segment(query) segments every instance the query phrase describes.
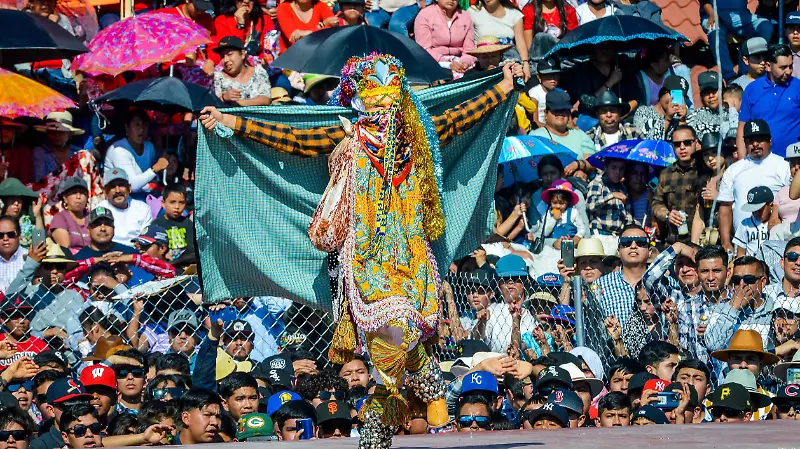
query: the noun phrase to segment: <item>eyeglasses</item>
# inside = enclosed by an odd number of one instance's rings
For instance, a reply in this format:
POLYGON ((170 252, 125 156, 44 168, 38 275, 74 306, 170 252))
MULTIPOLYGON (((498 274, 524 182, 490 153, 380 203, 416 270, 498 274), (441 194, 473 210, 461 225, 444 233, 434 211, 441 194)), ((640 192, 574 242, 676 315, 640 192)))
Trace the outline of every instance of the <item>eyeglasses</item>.
POLYGON ((136 378, 142 378, 145 376, 145 372, 144 368, 139 367, 127 366, 117 367, 114 368, 116 375, 116 379, 121 379, 126 378, 129 374, 136 378))
POLYGON ((735 275, 731 277, 731 284, 735 286, 735 285, 739 285, 742 281, 747 285, 752 285, 757 283, 763 276, 747 275, 739 276, 735 275))
POLYGON ((8 441, 10 437, 13 437, 15 441, 25 441, 29 437, 29 433, 24 430, 15 430, 11 431, 0 431, 0 441, 4 442, 8 441))
POLYGON ((91 431, 93 435, 100 435, 105 430, 105 426, 99 422, 88 425, 79 424, 70 429, 66 429, 68 434, 72 434, 76 437, 80 438, 86 436, 87 430, 91 431))
POLYGON ((6 232, 0 232, 0 240, 1 240, 7 237, 10 239, 13 239, 17 237, 17 232, 15 231, 10 231, 6 232))
POLYGON ((633 243, 636 243, 637 247, 642 248, 646 247, 649 243, 649 237, 619 237, 619 248, 626 248, 631 247, 633 243))
POLYGON ((458 417, 458 421, 461 427, 471 427, 473 422, 477 424, 479 428, 488 428, 491 423, 489 417, 484 416, 466 415, 462 415, 458 417))
POLYGON ((800 257, 800 253, 794 252, 790 252, 786 254, 784 258, 788 261, 792 263, 796 262, 800 257))
POLYGON ((692 138, 694 139, 688 139, 680 141, 672 141, 672 146, 675 148, 681 148, 679 147, 684 146, 688 147, 696 142, 696 139, 692 138))
POLYGON ((345 392, 339 392, 319 391, 318 397, 323 401, 328 401, 333 399, 341 401, 345 400, 346 395, 345 392))
POLYGON ((740 410, 736 410, 725 407, 711 407, 710 412, 714 418, 719 418, 724 415, 725 417, 734 419, 739 418, 743 416, 745 412, 740 410))
POLYGON ((172 399, 176 399, 182 396, 186 389, 175 387, 177 388, 160 388, 153 390, 152 397, 156 400, 163 400, 168 394, 172 399))

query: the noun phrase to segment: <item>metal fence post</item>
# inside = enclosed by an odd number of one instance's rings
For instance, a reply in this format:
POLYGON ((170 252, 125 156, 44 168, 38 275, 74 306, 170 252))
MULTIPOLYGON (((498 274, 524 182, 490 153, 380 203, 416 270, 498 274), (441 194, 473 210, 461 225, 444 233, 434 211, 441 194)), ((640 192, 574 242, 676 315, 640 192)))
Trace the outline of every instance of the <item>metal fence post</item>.
POLYGON ((572 286, 573 300, 575 312, 575 316, 577 339, 577 346, 585 346, 585 335, 584 318, 582 298, 582 278, 575 274, 572 279, 572 286))

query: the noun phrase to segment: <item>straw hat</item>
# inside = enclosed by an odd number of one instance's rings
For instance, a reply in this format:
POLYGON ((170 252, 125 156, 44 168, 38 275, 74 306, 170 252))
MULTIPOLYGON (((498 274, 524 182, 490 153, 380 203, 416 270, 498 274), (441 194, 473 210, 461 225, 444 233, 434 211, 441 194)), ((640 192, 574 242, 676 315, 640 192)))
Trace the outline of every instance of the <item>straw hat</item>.
POLYGON ((468 50, 466 50, 466 53, 472 55, 484 54, 504 52, 513 46, 509 44, 501 44, 497 36, 487 35, 480 38, 476 43, 476 48, 468 50))
POLYGON ((38 125, 33 127, 39 132, 55 131, 68 132, 74 135, 79 135, 84 134, 84 130, 74 127, 72 114, 66 111, 60 112, 53 112, 47 115, 45 125, 38 125))
POLYGON ((74 261, 67 258, 64 252, 59 245, 54 242, 48 238, 47 240, 48 248, 47 253, 45 257, 42 261, 44 263, 70 263, 74 261))
POLYGON ((592 238, 584 238, 579 241, 576 249, 575 256, 576 259, 583 257, 590 257, 594 256, 598 257, 605 258, 606 256, 602 242, 600 240, 592 238))
POLYGON ((272 87, 270 97, 271 95, 271 102, 274 104, 284 104, 291 103, 292 99, 289 94, 284 88, 278 87, 272 87))
POLYGON ((727 362, 731 352, 737 351, 757 353, 761 355, 763 364, 775 364, 781 360, 776 354, 764 351, 761 335, 756 330, 736 330, 727 349, 715 351, 711 353, 712 357, 722 361, 727 362))
MULTIPOLYGON (((325 75, 309 74, 311 75, 305 75, 303 78, 305 86, 304 89, 304 93, 306 94, 315 86, 320 83, 324 82, 328 82, 332 84, 335 82, 338 83, 338 78, 336 77, 325 75)), ((331 89, 335 87, 334 85, 331 89)))

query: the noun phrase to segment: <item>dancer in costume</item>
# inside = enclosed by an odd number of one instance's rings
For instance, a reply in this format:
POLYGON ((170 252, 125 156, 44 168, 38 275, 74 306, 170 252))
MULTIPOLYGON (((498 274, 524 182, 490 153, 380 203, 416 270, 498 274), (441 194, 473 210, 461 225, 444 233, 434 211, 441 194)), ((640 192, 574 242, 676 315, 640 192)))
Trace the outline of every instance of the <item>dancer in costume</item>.
POLYGON ((514 86, 513 77, 522 77, 522 67, 516 64, 503 67, 504 79, 490 90, 433 118, 408 86, 401 62, 389 55, 375 54, 361 58, 352 58, 343 69, 341 83, 333 95, 332 104, 351 107, 359 113, 354 123, 342 119, 342 125, 304 129, 224 114, 212 107, 204 109, 200 119, 204 127, 226 137, 236 133, 292 155, 311 156, 330 153, 329 166, 331 179, 309 227, 309 237, 319 250, 338 254, 337 297, 333 298, 336 327, 329 356, 332 363, 345 363, 352 359, 361 339, 375 367, 373 374, 378 386, 360 412, 364 425, 359 444, 360 448, 389 448, 394 427, 405 424, 410 407, 397 388, 404 382, 414 396, 427 405, 427 419, 433 428, 445 424, 448 418, 444 394, 444 383, 438 366, 429 356, 423 343, 437 331, 440 278, 430 244, 444 233, 445 222, 440 202, 442 172, 439 146, 445 146, 456 136, 466 132, 506 98, 514 86))

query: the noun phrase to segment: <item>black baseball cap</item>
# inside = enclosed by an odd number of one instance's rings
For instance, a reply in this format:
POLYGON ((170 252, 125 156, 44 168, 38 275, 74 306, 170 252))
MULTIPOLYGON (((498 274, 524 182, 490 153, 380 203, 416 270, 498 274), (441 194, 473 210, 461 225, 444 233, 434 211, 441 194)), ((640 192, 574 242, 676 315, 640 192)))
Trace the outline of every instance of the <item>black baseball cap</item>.
MULTIPOLYGON (((277 386, 286 387, 282 389, 293 389, 292 380, 294 376, 293 372, 286 369, 268 369, 265 376, 253 376, 269 382, 270 386, 277 386)), ((260 368, 263 365, 259 365, 260 368)))
POLYGON ((752 404, 750 400, 750 392, 742 385, 735 383, 726 383, 719 386, 705 398, 712 404, 708 408, 721 407, 725 407, 734 410, 746 412, 747 411, 752 411, 752 404))
POLYGON ((669 91, 676 90, 680 90, 684 92, 684 96, 688 94, 689 84, 687 80, 680 76, 676 75, 670 75, 665 79, 662 87, 662 91, 664 90, 669 91))
POLYGON ((362 5, 366 5, 366 1, 364 0, 339 0, 338 4, 349 4, 362 5))
POLYGON ((645 383, 649 380, 654 379, 658 379, 658 376, 652 374, 647 372, 640 372, 632 375, 629 381, 628 386, 628 394, 630 395, 631 391, 640 390, 644 388, 645 383))
POLYGON ((774 201, 774 195, 770 188, 763 186, 756 186, 748 191, 746 204, 741 205, 741 210, 745 212, 754 212, 759 210, 766 205, 774 201))
MULTIPOLYGON (((720 83, 721 78, 719 73, 715 71, 709 70, 698 75, 698 84, 701 92, 705 90, 710 89, 716 90, 719 89, 720 83)), ((722 85, 724 86, 724 82, 722 85)))
POLYGON ((463 280, 464 284, 475 286, 481 286, 490 289, 494 289, 494 272, 487 269, 481 268, 476 269, 476 270, 466 273, 463 280))
POLYGON ((569 411, 579 414, 582 414, 583 405, 583 401, 575 392, 561 388, 556 388, 547 398, 547 402, 555 403, 569 411))
POLYGON ((320 425, 323 423, 338 420, 345 421, 351 424, 351 409, 347 402, 336 400, 331 401, 326 401, 317 406, 316 409, 317 424, 320 425))
POLYGON ((547 111, 568 111, 572 109, 572 104, 569 95, 564 90, 556 88, 546 94, 545 101, 547 111))
POLYGON ((650 405, 644 405, 639 408, 631 417, 631 424, 638 418, 643 417, 651 421, 656 424, 669 424, 666 414, 660 409, 654 406, 650 405))
POLYGON ((102 206, 98 206, 93 209, 90 213, 88 223, 90 225, 101 219, 106 219, 112 222, 112 226, 114 219, 112 212, 107 208, 102 206))
POLYGON ((76 399, 90 400, 94 397, 86 392, 82 383, 70 377, 64 378, 56 379, 48 388, 46 394, 47 403, 52 404, 58 404, 69 400, 76 399))
POLYGON ((537 63, 537 74, 547 75, 548 74, 556 74, 562 72, 560 62, 553 58, 547 58, 542 60, 537 63))
POLYGON ((458 357, 472 357, 475 353, 482 352, 491 352, 490 347, 484 341, 475 339, 461 339, 457 344, 457 351, 458 357))
POLYGON ((251 325, 247 321, 243 320, 232 320, 225 329, 225 334, 229 336, 233 336, 239 334, 243 334, 249 336, 253 336, 253 331, 251 325))
POLYGON ((219 42, 216 48, 213 49, 214 52, 220 54, 227 49, 244 50, 245 46, 244 42, 240 38, 236 36, 224 36, 219 42))
POLYGON ((565 369, 551 365, 540 371, 536 383, 537 391, 548 385, 555 388, 561 387, 570 390, 574 387, 572 381, 570 374, 565 369))
POLYGON ((214 6, 212 2, 208 0, 190 0, 196 8, 200 11, 209 11, 214 9, 214 6))
POLYGON ((770 128, 766 121, 759 119, 756 119, 749 121, 745 124, 743 133, 743 137, 762 136, 771 136, 770 128))
POLYGON ((783 386, 777 391, 776 396, 772 400, 773 402, 788 403, 800 403, 800 385, 796 384, 788 384, 783 386))
POLYGON ((67 370, 68 368, 67 363, 64 356, 59 352, 51 349, 42 352, 34 356, 33 360, 36 365, 41 367, 46 366, 52 363, 55 363, 62 367, 62 369, 67 370))
POLYGON ((555 419, 560 424, 562 428, 569 428, 569 418, 567 409, 555 403, 547 402, 541 407, 530 412, 529 417, 529 423, 532 425, 541 417, 547 416, 555 419))

